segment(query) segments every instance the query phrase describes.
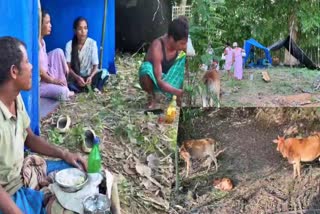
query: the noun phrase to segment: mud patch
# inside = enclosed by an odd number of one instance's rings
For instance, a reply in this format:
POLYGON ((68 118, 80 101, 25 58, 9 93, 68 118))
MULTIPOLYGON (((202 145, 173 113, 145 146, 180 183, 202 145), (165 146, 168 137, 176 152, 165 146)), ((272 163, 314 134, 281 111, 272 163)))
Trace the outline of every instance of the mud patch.
POLYGON ((251 103, 252 106, 256 106, 275 107, 281 107, 281 106, 285 107, 289 106, 294 107, 302 106, 300 107, 319 107, 320 105, 320 95, 316 94, 303 93, 299 94, 287 95, 261 95, 261 94, 256 97, 244 97, 241 102, 247 103, 251 103))
MULTIPOLYGON (((180 213, 278 213, 292 211, 299 213, 320 213, 320 192, 319 188, 320 182, 320 169, 318 161, 302 164, 302 179, 293 179, 293 168, 276 150, 276 146, 271 142, 279 135, 283 135, 289 125, 299 124, 298 134, 303 136, 320 129, 319 124, 319 117, 310 117, 310 120, 306 120, 306 115, 309 115, 310 108, 282 109, 276 117, 277 109, 270 109, 273 115, 268 122, 256 115, 262 110, 255 108, 223 108, 219 110, 213 109, 208 110, 192 109, 184 110, 184 115, 179 126, 179 135, 178 139, 180 143, 185 139, 211 137, 218 141, 220 148, 228 148, 225 152, 218 157, 219 168, 217 172, 212 167, 207 174, 205 169, 195 169, 187 179, 185 175, 185 163, 180 160, 178 170, 181 180, 178 190, 172 197, 172 206, 180 213), (213 189, 212 184, 213 179, 229 176, 235 184, 235 188, 230 192, 224 192, 213 189), (299 114, 300 117, 291 118, 290 115, 299 114), (280 120, 272 121, 272 118, 279 118, 284 117, 280 120)), ((268 113, 268 108, 263 110, 268 113)))

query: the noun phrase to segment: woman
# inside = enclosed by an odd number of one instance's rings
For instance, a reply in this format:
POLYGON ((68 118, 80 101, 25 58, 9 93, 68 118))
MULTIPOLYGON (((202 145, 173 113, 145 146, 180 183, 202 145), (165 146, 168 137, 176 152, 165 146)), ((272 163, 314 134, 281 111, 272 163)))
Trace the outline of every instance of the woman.
POLYGON ((230 72, 232 65, 233 49, 231 47, 229 42, 226 42, 224 53, 225 57, 225 64, 224 68, 227 72, 228 76, 228 78, 231 77, 231 73, 230 72))
POLYGON ((104 84, 108 77, 104 71, 98 71, 99 58, 98 60, 98 51, 96 41, 88 37, 88 24, 86 19, 82 17, 78 17, 73 24, 74 34, 73 39, 69 41, 66 45, 66 57, 71 76, 73 77, 73 81, 69 85, 70 89, 76 92, 81 92, 87 89, 87 86, 91 86, 93 90, 96 89, 101 90, 104 84))
POLYGON ((232 59, 234 66, 234 76, 237 80, 241 80, 243 76, 243 64, 242 53, 245 51, 242 48, 238 47, 238 46, 237 42, 234 42, 233 45, 233 55, 232 59))
POLYGON ((56 49, 52 51, 47 54, 46 49, 46 45, 43 37, 51 34, 51 29, 50 16, 46 11, 42 11, 41 29, 40 46, 39 56, 40 76, 41 79, 40 84, 40 97, 53 98, 53 99, 68 100, 74 93, 68 90, 66 76, 69 70, 65 59, 63 51, 60 49, 56 49))

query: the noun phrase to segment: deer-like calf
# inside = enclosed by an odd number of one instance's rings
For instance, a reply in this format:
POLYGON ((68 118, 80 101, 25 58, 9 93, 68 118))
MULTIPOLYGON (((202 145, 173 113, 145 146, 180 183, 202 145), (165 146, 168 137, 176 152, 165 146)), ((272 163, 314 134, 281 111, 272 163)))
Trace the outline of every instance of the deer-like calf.
POLYGON ((277 150, 281 153, 284 158, 287 158, 290 164, 293 164, 294 176, 295 178, 298 174, 298 178, 300 175, 301 162, 308 162, 313 161, 320 156, 320 132, 316 132, 316 133, 306 138, 299 139, 297 138, 289 138, 285 139, 284 137, 279 137, 278 135, 278 139, 273 140, 274 143, 277 143, 277 150))

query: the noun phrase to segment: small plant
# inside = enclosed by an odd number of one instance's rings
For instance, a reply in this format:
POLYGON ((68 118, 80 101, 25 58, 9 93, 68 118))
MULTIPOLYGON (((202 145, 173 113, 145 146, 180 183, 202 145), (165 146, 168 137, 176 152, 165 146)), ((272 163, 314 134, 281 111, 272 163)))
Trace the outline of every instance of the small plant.
POLYGON ((49 142, 51 142, 58 145, 62 144, 64 140, 64 136, 61 135, 57 130, 58 129, 52 129, 54 130, 50 129, 52 130, 48 130, 48 134, 49 142))
POLYGON ((91 99, 95 98, 95 95, 94 90, 93 90, 91 85, 90 85, 85 86, 87 87, 88 93, 88 98, 92 98, 91 99))
POLYGON ((104 126, 102 114, 100 114, 100 112, 96 114, 90 119, 92 125, 93 123, 94 127, 94 128, 97 135, 101 135, 105 126, 104 126))
POLYGON ((159 144, 159 140, 160 141, 158 136, 153 135, 151 136, 149 137, 151 138, 144 137, 144 141, 140 143, 142 147, 144 152, 147 153, 153 153, 155 152, 157 147, 155 146, 159 144))
POLYGON ((120 201, 125 202, 127 202, 130 198, 131 193, 132 195, 132 189, 133 189, 131 184, 127 180, 124 176, 121 176, 119 180, 118 187, 120 201))
POLYGON ((84 141, 85 137, 84 133, 84 129, 83 125, 79 123, 80 124, 77 124, 71 128, 70 133, 71 137, 70 141, 73 142, 75 142, 75 144, 80 142, 84 141))
POLYGON ((212 196, 214 200, 219 200, 227 196, 229 193, 227 192, 214 189, 213 191, 212 189, 212 196))
POLYGON ((110 101, 112 106, 116 108, 118 110, 124 109, 124 107, 125 103, 120 91, 117 91, 116 95, 115 93, 114 96, 111 97, 111 101, 110 101))
POLYGON ((194 118, 201 116, 203 113, 203 111, 201 109, 197 108, 182 108, 182 112, 181 123, 187 123, 185 122, 189 121, 194 118))

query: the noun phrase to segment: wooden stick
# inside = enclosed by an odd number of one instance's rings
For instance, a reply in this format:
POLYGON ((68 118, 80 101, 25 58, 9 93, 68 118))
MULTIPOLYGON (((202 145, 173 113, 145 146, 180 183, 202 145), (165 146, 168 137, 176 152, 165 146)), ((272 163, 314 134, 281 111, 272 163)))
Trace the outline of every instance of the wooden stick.
POLYGON ((119 197, 117 185, 117 180, 118 179, 114 178, 113 185, 112 184, 111 200, 111 210, 113 214, 121 214, 120 202, 119 197))

